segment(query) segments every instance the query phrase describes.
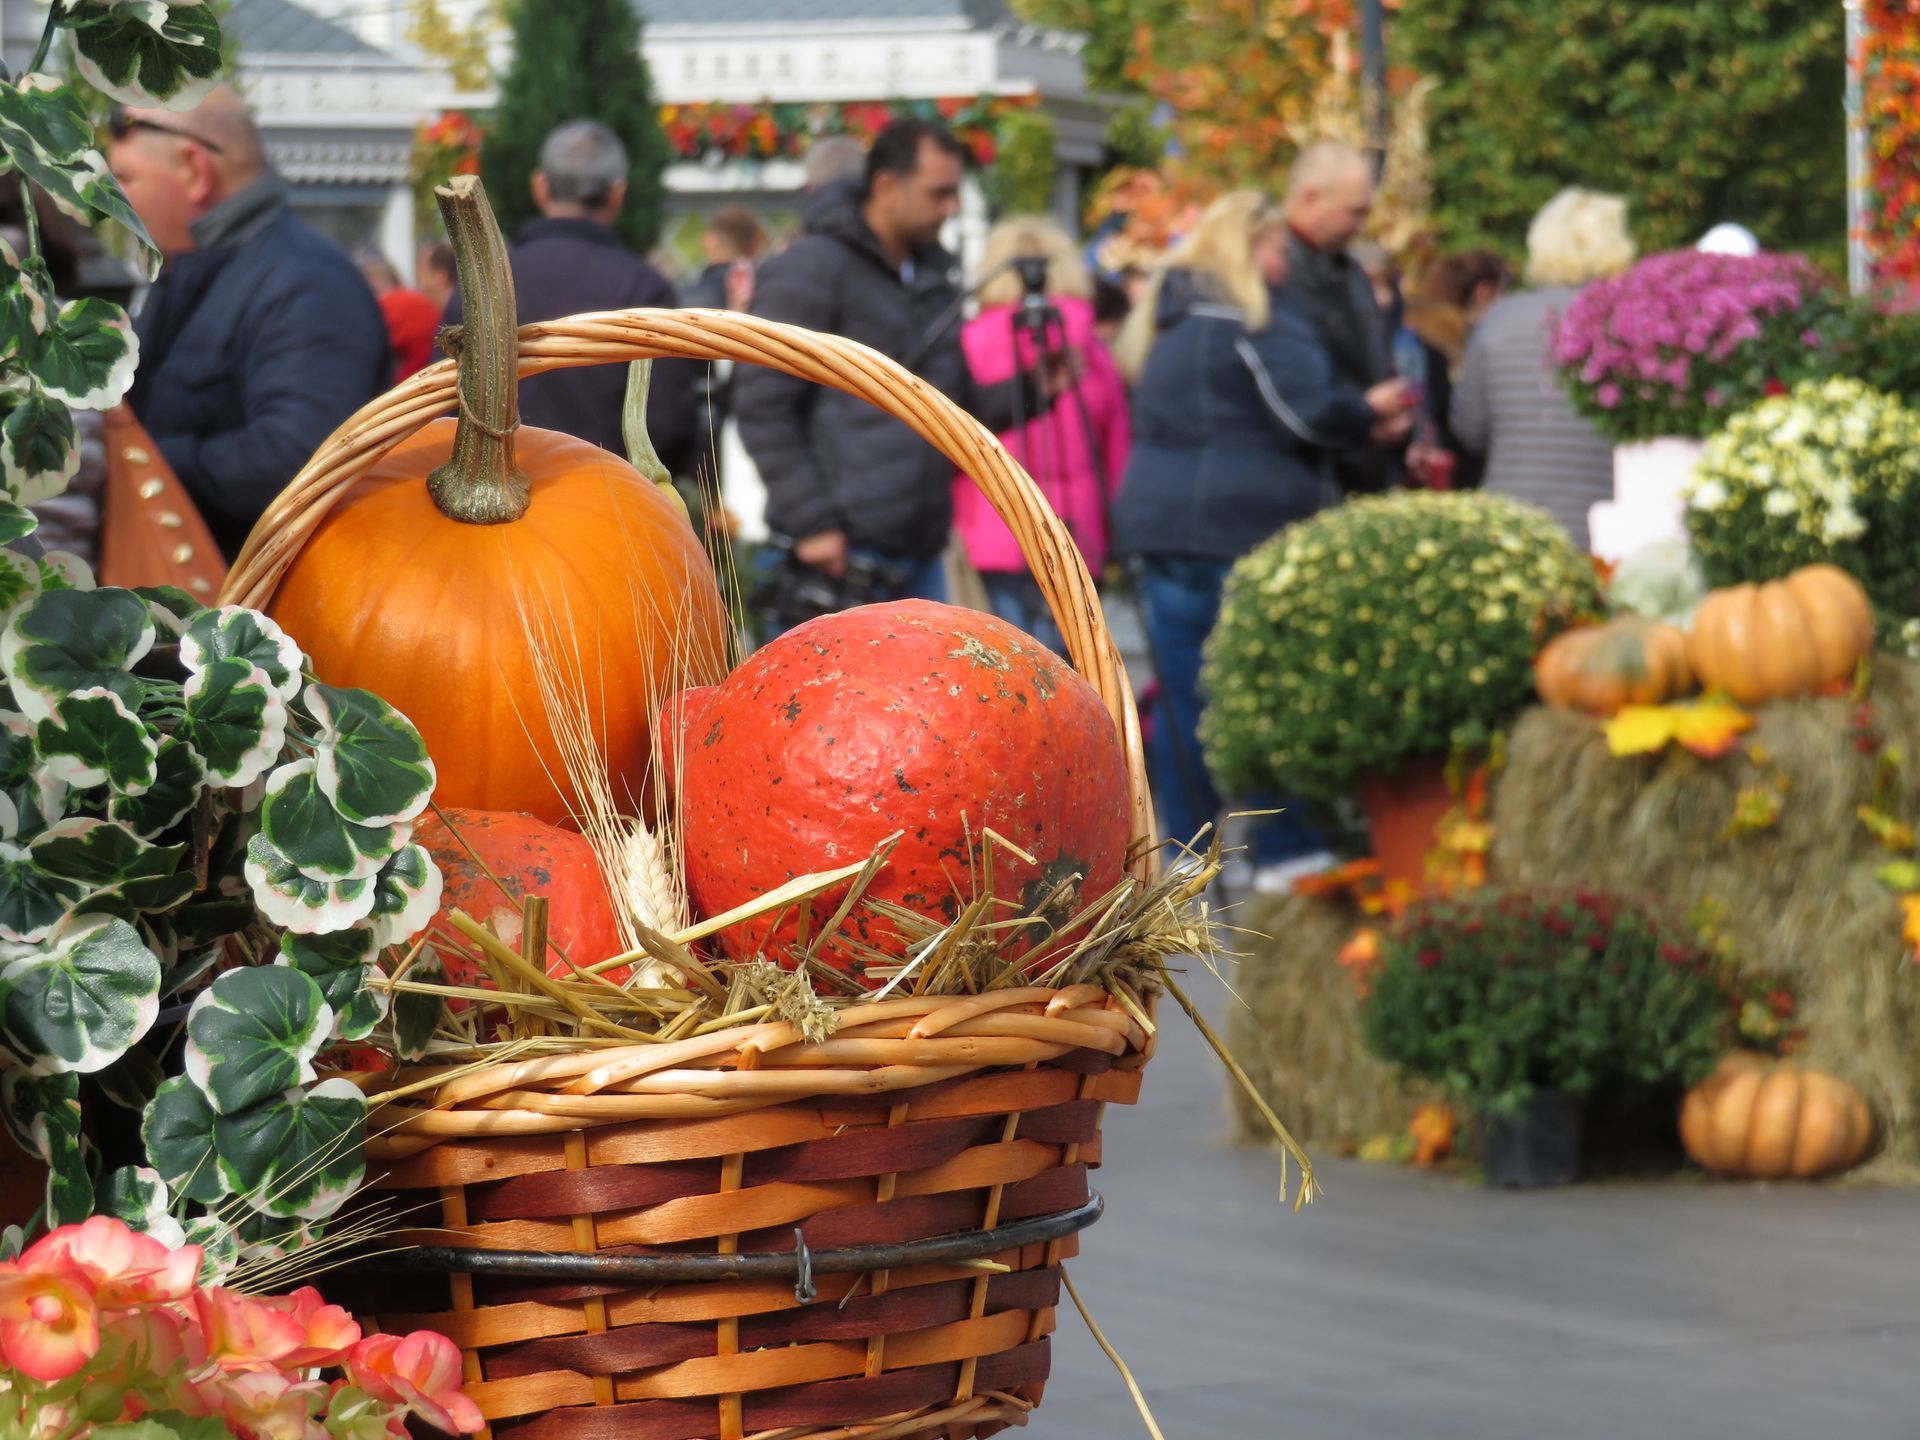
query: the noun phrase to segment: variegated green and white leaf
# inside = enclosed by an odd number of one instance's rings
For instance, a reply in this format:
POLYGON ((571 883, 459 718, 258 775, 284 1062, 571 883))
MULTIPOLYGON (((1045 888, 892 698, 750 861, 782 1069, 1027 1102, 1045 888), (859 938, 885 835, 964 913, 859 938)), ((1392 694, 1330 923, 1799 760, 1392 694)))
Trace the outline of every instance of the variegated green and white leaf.
POLYGON ((0 83, 0 152, 64 212, 86 226, 108 219, 124 227, 137 243, 136 267, 146 280, 157 274, 160 256, 141 220, 109 171, 106 160, 95 146, 91 118, 76 94, 45 76, 31 73, 15 84, 0 83))
POLYGON ((280 1259, 312 1242, 315 1231, 310 1224, 302 1220, 280 1218, 252 1210, 237 1221, 234 1229, 240 1245, 241 1261, 256 1263, 280 1259))
POLYGON ((71 1072, 38 1077, 16 1069, 0 1070, 0 1110, 4 1110, 9 1128, 26 1151, 45 1162, 49 1171, 45 1193, 47 1228, 85 1220, 93 1211, 94 1195, 87 1143, 83 1134, 78 1075, 71 1072))
POLYGON ((263 777, 278 759, 285 740, 289 711, 265 671, 243 658, 213 660, 187 680, 184 689, 185 715, 178 732, 203 761, 209 779, 220 786, 242 788, 263 777))
MULTIPOLYGON (((202 1287, 225 1282, 239 1263, 240 1245, 237 1229, 227 1216, 226 1211, 241 1208, 238 1200, 221 1207, 220 1213, 189 1216, 183 1226, 187 1243, 200 1246, 203 1252, 203 1262, 198 1279, 202 1287)), ((217 1163, 209 1149, 207 1164, 210 1169, 217 1169, 217 1163)), ((183 1432, 179 1440, 203 1440, 198 1436, 189 1436, 183 1432)), ((218 1440, 217 1436, 205 1440, 218 1440)))
POLYGON ((96 1201, 98 1212, 118 1219, 133 1229, 150 1236, 170 1248, 178 1248, 186 1243, 184 1226, 171 1215, 172 1195, 156 1170, 143 1166, 122 1166, 108 1173, 98 1187, 96 1201))
POLYGON ((180 637, 189 626, 206 608, 186 590, 175 586, 138 586, 132 591, 148 603, 153 618, 161 632, 180 637))
POLYGON ((376 878, 330 882, 313 880, 276 849, 263 835, 255 835, 248 842, 244 867, 245 881, 260 912, 275 926, 301 934, 317 934, 339 930, 368 919, 376 900, 376 878))
POLYGON ((37 388, 0 390, 0 479, 10 500, 23 505, 37 504, 62 492, 77 473, 81 458, 68 408, 37 388))
POLYGON ((206 1096, 186 1076, 177 1076, 163 1084, 144 1115, 140 1136, 148 1159, 174 1195, 204 1204, 213 1204, 227 1193, 212 1151, 214 1114, 206 1096))
POLYGON ((161 975, 159 962, 133 927, 117 917, 92 917, 63 927, 48 939, 41 955, 13 960, 0 970, 0 1038, 34 1073, 93 1073, 114 1062, 150 1030, 158 1014, 161 975))
POLYGON ((364 1038, 386 1014, 382 995, 367 988, 368 970, 378 952, 372 927, 364 924, 327 935, 282 935, 279 962, 300 970, 315 982, 335 1017, 331 1039, 354 1041, 364 1038))
POLYGON ((17 831, 6 838, 28 840, 62 817, 69 787, 47 769, 33 740, 33 725, 18 712, 0 712, 0 792, 11 802, 17 821, 17 831))
POLYGON ((30 259, 25 265, 4 238, 0 238, 0 361, 18 357, 24 359, 33 353, 52 313, 53 288, 42 265, 30 259))
POLYGON ((376 874, 410 836, 412 825, 359 826, 344 820, 321 791, 315 772, 316 762, 311 757, 283 764, 269 775, 260 810, 262 832, 275 848, 301 868, 310 878, 330 881, 366 878, 376 874))
MULTIPOLYGON (((175 736, 165 736, 160 742, 156 760, 154 784, 138 795, 114 794, 108 811, 112 819, 126 825, 144 838, 152 838, 172 828, 192 810, 206 781, 205 766, 196 751, 175 736)), ((0 739, 0 791, 6 788, 4 739, 0 739)))
POLYGON ((82 914, 116 914, 132 920, 144 913, 169 911, 189 900, 198 886, 191 870, 182 871, 187 845, 155 846, 122 824, 89 817, 76 817, 64 820, 39 837, 33 848, 35 860, 48 873, 83 882, 91 893, 75 911, 82 914))
POLYGON ((371 914, 374 932, 380 947, 404 944, 426 928, 440 908, 445 877, 424 846, 409 844, 396 853, 382 868, 376 880, 376 890, 371 914))
POLYGON ((364 1174, 366 1102, 358 1088, 348 1079, 331 1079, 304 1091, 296 1089, 215 1122, 216 1152, 226 1184, 258 1211, 273 1216, 319 1220, 333 1213, 358 1187, 364 1174))
POLYGON ((194 0, 143 0, 139 3, 100 4, 83 2, 69 6, 63 22, 74 34, 76 69, 88 83, 123 104, 186 110, 198 105, 218 81, 221 65, 219 24, 212 7, 194 0))
POLYGON ((81 557, 69 551, 49 550, 41 557, 39 563, 39 585, 42 593, 58 590, 92 591, 98 587, 91 569, 81 557))
POLYGON ((190 674, 198 674, 216 660, 242 659, 263 670, 282 699, 290 702, 301 688, 306 659, 296 643, 271 619, 257 611, 238 606, 227 606, 195 614, 181 643, 181 661, 190 674))
MULTIPOLYGON (((394 995, 392 1006, 394 1047, 399 1059, 413 1061, 423 1057, 446 1012, 446 997, 402 990, 394 995)), ((431 945, 426 945, 408 972, 408 977, 422 984, 441 985, 447 978, 443 961, 431 945)))
POLYGON ((34 739, 50 774, 75 789, 107 785, 116 795, 141 795, 156 782, 160 734, 129 708, 119 695, 104 687, 92 687, 67 694, 55 703, 53 716, 40 722, 34 739))
POLYGON ((37 596, 41 588, 41 569, 36 559, 11 549, 0 549, 0 617, 37 596))
POLYGON ((52 875, 41 868, 30 847, 0 841, 0 940, 36 946, 45 940, 69 911, 87 895, 84 883, 52 875))
POLYGON ((280 1092, 310 1082, 315 1077, 311 1062, 329 1036, 334 1018, 315 982, 297 969, 276 966, 230 970, 219 976, 194 1004, 188 1017, 184 1065, 187 1076, 207 1095, 217 1114, 231 1115, 280 1092))
POLYGON ((435 769, 417 729, 387 702, 364 690, 338 689, 314 682, 302 696, 320 731, 315 747, 319 785, 329 801, 347 820, 368 826, 412 820, 426 808, 435 785, 435 769))
POLYGON ((32 372, 45 392, 55 400, 79 409, 106 410, 118 404, 131 385, 138 358, 138 343, 129 317, 121 307, 99 298, 91 297, 64 304, 40 337, 31 362, 32 372))
MULTIPOLYGON (((38 527, 38 517, 24 506, 7 501, 0 501, 0 545, 10 545, 35 531, 38 527)), ((4 603, 0 603, 0 611, 9 608, 4 603)))
POLYGON ((11 616, 0 639, 0 668, 11 685, 18 708, 34 721, 52 718, 58 699, 79 691, 104 687, 118 696, 130 711, 139 705, 142 685, 129 671, 149 652, 157 634, 145 600, 121 588, 89 591, 63 590, 41 595, 11 616))

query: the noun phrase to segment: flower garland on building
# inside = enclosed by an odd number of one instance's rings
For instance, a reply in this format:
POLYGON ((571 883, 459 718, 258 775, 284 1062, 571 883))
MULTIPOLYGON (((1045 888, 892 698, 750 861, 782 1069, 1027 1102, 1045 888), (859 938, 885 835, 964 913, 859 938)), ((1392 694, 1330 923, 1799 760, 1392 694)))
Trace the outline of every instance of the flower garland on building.
POLYGON ((1872 162, 1872 185, 1878 201, 1869 216, 1867 236, 1883 278, 1902 281, 1920 281, 1920 0, 1866 0, 1865 31, 1860 60, 1872 162))
POLYGON ((963 96, 921 100, 733 104, 711 103, 663 106, 659 116, 674 154, 683 159, 719 163, 728 160, 765 160, 800 157, 815 140, 832 135, 850 135, 867 143, 893 120, 911 117, 944 123, 968 148, 977 163, 987 166, 995 160, 997 126, 1007 115, 1036 106, 1037 96, 963 96))

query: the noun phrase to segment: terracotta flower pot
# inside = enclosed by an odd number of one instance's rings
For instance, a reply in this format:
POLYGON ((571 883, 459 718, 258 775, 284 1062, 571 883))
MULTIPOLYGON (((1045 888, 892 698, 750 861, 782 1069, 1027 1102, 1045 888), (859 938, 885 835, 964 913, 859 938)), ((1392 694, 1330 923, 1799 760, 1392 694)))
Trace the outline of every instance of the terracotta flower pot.
POLYGON ((1367 817, 1372 851, 1387 879, 1402 879, 1417 886, 1423 878, 1425 857, 1436 845, 1435 828, 1455 802, 1446 780, 1446 760, 1442 755, 1410 758, 1396 774, 1369 773, 1361 782, 1360 797, 1367 817))

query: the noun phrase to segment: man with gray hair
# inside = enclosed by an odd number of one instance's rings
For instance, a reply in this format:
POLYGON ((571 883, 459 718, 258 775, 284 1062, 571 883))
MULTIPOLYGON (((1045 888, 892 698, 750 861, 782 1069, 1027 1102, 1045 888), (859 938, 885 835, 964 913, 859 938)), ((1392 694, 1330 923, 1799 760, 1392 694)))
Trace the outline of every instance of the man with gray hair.
MULTIPOLYGON (((541 215, 521 228, 510 251, 518 321, 524 324, 582 313, 638 307, 675 307, 678 301, 671 283, 643 258, 627 249, 612 228, 627 196, 629 164, 624 144, 608 126, 593 120, 577 120, 556 128, 544 141, 530 188, 541 215)), ((625 386, 625 366, 601 365, 550 372, 521 382, 521 414, 524 424, 571 434, 619 454, 624 452, 621 417, 625 386)), ((694 393, 698 367, 691 361, 657 361, 647 407, 648 430, 662 461, 674 474, 691 474, 704 425, 694 393)), ((462 305, 457 292, 447 307, 447 323, 458 323, 462 305)))
MULTIPOLYGON (((1290 232, 1285 295, 1313 325, 1327 351, 1337 379, 1362 392, 1394 377, 1395 369, 1386 329, 1369 279, 1348 251, 1364 230, 1374 202, 1372 164, 1363 153, 1342 141, 1320 139, 1301 148, 1291 167, 1284 209, 1290 232)), ((1401 441, 1389 446, 1368 445, 1334 452, 1331 461, 1336 479, 1349 494, 1387 490, 1402 478, 1401 441)))

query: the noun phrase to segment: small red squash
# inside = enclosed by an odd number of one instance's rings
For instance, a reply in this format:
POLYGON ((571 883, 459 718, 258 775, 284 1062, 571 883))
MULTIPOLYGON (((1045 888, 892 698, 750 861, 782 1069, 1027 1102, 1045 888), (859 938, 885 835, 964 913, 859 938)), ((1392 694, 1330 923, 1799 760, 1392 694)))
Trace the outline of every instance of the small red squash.
MULTIPOLYGON (((493 922, 497 934, 517 948, 522 900, 536 894, 549 900, 548 930, 550 945, 579 965, 588 965, 624 952, 614 910, 598 860, 585 836, 518 813, 455 809, 444 811, 447 823, 429 811, 417 826, 413 838, 428 850, 444 875, 443 902, 429 932, 454 984, 488 984, 485 971, 472 956, 473 946, 447 918, 457 909, 480 923, 493 922)), ((560 955, 550 948, 546 970, 553 975, 571 974, 560 955)))
MULTIPOLYGON (((867 897, 948 921, 972 898, 988 829, 1036 859, 1030 866, 995 848, 994 894, 1024 908, 1038 904, 1068 875, 1082 876, 1078 902, 1062 907, 1061 920, 1120 883, 1129 839, 1128 769, 1114 723, 1095 691, 1060 659, 1024 633, 990 615, 921 600, 863 607, 806 623, 755 653, 719 686, 686 693, 679 708, 678 807, 687 880, 694 906, 703 917, 721 914, 801 875, 860 862, 896 831, 903 837, 867 897)), ((730 957, 743 959, 792 939, 799 920, 790 914, 779 934, 770 934, 775 915, 729 927, 718 939, 730 957)), ((904 940, 887 920, 859 906, 847 922, 864 944, 892 957, 903 953, 904 940)), ((852 946, 830 943, 820 953, 832 964, 859 970, 852 946)), ((844 892, 815 899, 811 925, 830 920, 844 892)))

